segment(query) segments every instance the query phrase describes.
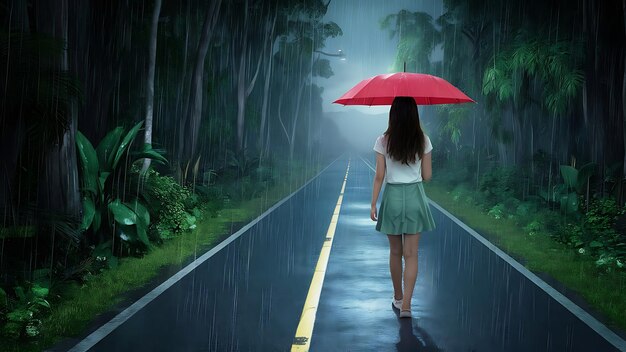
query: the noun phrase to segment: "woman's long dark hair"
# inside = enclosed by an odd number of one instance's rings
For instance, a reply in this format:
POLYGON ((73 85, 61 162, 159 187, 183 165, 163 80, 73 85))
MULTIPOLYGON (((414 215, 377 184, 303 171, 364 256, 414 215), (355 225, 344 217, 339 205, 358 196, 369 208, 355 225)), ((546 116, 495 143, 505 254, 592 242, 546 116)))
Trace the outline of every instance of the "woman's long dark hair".
POLYGON ((405 164, 416 163, 416 153, 421 161, 425 145, 425 137, 421 127, 416 103, 413 97, 396 97, 393 102, 390 110, 388 128, 384 133, 387 137, 387 152, 390 158, 400 161, 405 164))

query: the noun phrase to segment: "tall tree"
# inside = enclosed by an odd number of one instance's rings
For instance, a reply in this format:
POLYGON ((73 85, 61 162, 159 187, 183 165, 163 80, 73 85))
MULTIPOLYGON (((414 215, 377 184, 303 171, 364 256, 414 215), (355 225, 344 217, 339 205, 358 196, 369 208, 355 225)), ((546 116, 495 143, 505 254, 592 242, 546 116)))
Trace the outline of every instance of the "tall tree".
MULTIPOLYGON (((51 101, 52 105, 47 107, 51 115, 64 120, 63 124, 68 128, 59 135, 52 136, 53 144, 44 156, 40 175, 39 188, 39 205, 42 211, 47 212, 60 213, 71 218, 79 218, 80 205, 75 137, 77 125, 77 118, 75 106, 71 100, 67 100, 64 92, 53 91, 54 97, 51 101)), ((68 32, 68 0, 39 1, 36 8, 37 32, 49 35, 67 44, 68 32)), ((51 58, 44 65, 60 76, 69 71, 67 47, 66 46, 63 55, 57 59, 51 58)))
MULTIPOLYGON (((254 56, 249 39, 249 31, 253 30, 256 31, 256 27, 251 29, 250 25, 248 0, 244 4, 244 19, 243 27, 240 33, 242 37, 240 40, 241 45, 239 50, 233 50, 233 55, 239 55, 238 60, 238 64, 236 68, 237 76, 237 149, 240 153, 243 149, 244 141, 245 115, 246 101, 254 89, 260 69, 261 61, 261 57, 256 58, 257 63, 252 78, 248 77, 250 73, 250 62, 254 56)), ((262 55, 264 51, 270 35, 270 31, 265 31, 262 48, 258 54, 262 55)), ((262 9, 261 13, 259 17, 263 18, 262 9)))
MULTIPOLYGON (((264 151, 265 141, 266 141, 265 134, 266 122, 268 109, 268 105, 270 97, 270 86, 273 69, 274 43, 276 39, 275 35, 276 21, 278 14, 277 7, 272 21, 269 39, 268 53, 265 56, 267 63, 265 70, 265 78, 263 96, 263 101, 261 111, 260 137, 258 140, 258 147, 260 151, 264 151)), ((264 156, 262 152, 260 156, 264 156)))
MULTIPOLYGON (((144 143, 151 146, 152 142, 153 116, 154 94, 154 80, 156 64, 157 37, 158 31, 158 23, 162 0, 155 0, 152 18, 150 36, 148 68, 148 73, 146 81, 146 88, 145 127, 144 143)), ((144 174, 148 169, 150 165, 151 159, 144 159, 142 170, 144 174)))
POLYGON ((205 58, 207 54, 213 31, 219 17, 222 0, 216 0, 211 2, 207 8, 199 42, 197 47, 196 56, 193 72, 191 79, 191 88, 186 113, 181 121, 179 132, 179 159, 180 166, 184 167, 196 159, 196 151, 202 111, 203 95, 202 86, 204 75, 205 58))
POLYGON ((396 59, 394 65, 395 71, 402 71, 405 63, 408 69, 417 72, 428 73, 431 71, 430 56, 434 48, 440 41, 440 34, 434 26, 433 19, 429 14, 422 12, 411 12, 406 10, 402 10, 395 14, 391 14, 387 16, 381 21, 381 29, 389 30, 390 38, 398 37, 398 42, 396 59))

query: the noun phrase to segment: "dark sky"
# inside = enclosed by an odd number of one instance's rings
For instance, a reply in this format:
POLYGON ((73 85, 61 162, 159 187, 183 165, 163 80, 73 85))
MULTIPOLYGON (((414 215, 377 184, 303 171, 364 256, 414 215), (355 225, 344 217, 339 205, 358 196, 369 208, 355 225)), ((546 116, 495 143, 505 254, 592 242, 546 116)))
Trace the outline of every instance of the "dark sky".
MULTIPOLYGON (((319 77, 315 78, 317 84, 324 87, 324 112, 341 111, 353 109, 372 114, 378 114, 388 112, 389 107, 345 107, 331 103, 360 81, 377 74, 388 73, 395 58, 397 39, 390 40, 388 32, 380 29, 380 20, 389 14, 396 13, 402 9, 427 12, 435 19, 441 15, 443 10, 442 0, 332 0, 324 20, 336 22, 343 31, 343 36, 335 38, 329 38, 326 42, 325 52, 336 52, 340 48, 346 55, 347 59, 343 61, 333 57, 329 57, 335 75, 328 79, 319 77)), ((437 61, 441 55, 438 50, 433 53, 432 60, 437 61)))

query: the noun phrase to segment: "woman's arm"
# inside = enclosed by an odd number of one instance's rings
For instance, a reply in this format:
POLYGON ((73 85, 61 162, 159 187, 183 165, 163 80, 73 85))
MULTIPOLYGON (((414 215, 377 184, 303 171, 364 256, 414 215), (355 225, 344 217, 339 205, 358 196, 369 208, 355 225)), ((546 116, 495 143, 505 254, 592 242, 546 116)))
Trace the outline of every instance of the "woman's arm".
POLYGON ((385 176, 386 168, 386 163, 384 155, 380 153, 376 152, 376 171, 373 188, 371 208, 371 219, 377 222, 377 217, 376 206, 381 187, 385 176))
POLYGON ((423 155, 422 161, 421 164, 421 168, 422 178, 424 182, 427 182, 431 180, 432 176, 432 152, 423 155))

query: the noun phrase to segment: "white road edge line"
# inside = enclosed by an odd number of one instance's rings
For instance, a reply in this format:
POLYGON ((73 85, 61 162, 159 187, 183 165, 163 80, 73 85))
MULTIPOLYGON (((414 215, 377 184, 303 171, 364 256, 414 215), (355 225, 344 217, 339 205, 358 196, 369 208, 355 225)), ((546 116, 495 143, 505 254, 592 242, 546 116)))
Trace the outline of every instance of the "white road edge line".
POLYGON ((80 352, 87 351, 140 310, 173 285, 200 265, 240 236, 286 201, 292 197, 311 182, 317 178, 345 154, 344 152, 316 175, 309 180, 303 185, 289 195, 284 198, 253 220, 194 261, 182 269, 158 286, 135 302, 116 316, 75 345, 69 352, 80 352))
MULTIPOLYGON (((480 235, 474 230, 433 201, 428 199, 431 204, 492 251, 504 260, 523 275, 542 289, 555 300, 560 303, 572 313, 620 351, 626 351, 626 341, 619 336, 595 318, 551 286, 514 259, 480 235)), ((375 170, 360 154, 361 159, 370 169, 375 170)))

